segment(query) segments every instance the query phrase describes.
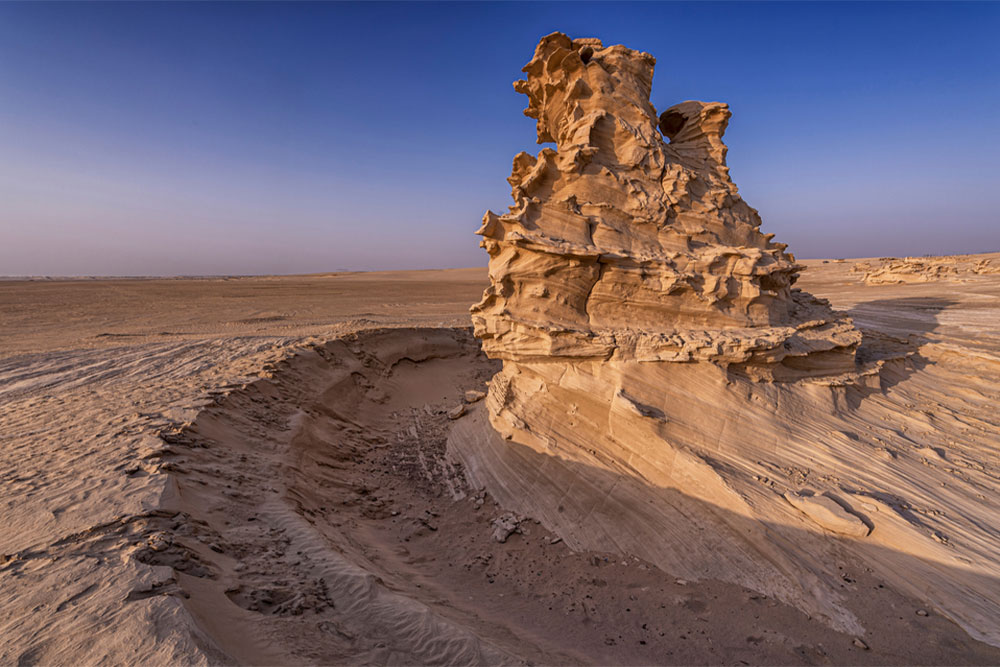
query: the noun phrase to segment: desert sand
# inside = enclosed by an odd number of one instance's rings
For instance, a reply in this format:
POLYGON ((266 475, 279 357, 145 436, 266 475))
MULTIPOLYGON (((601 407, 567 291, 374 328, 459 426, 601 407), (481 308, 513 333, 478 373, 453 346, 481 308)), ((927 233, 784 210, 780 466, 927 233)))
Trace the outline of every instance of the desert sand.
MULTIPOLYGON (((927 595, 901 588, 850 551, 832 564, 841 575, 841 594, 865 631, 856 639, 772 595, 718 579, 685 579, 619 548, 576 551, 530 511, 514 517, 517 530, 498 543, 494 522, 510 512, 470 484, 444 451, 449 431, 475 416, 478 400, 456 421, 446 415, 499 369, 478 350, 466 313, 488 282, 485 269, 456 271, 202 280, 4 282, 0 287, 0 424, 4 529, 0 535, 0 661, 7 663, 237 663, 488 662, 680 664, 997 664, 1000 650, 970 637, 927 595)), ((919 470, 926 495, 909 500, 908 520, 928 534, 947 522, 979 526, 978 542, 963 545, 952 532, 945 548, 959 556, 980 550, 972 567, 897 548, 880 553, 906 577, 922 566, 977 575, 983 594, 998 590, 996 505, 962 516, 972 502, 997 502, 999 427, 994 407, 1000 394, 1000 276, 980 275, 966 282, 866 286, 849 261, 807 261, 799 285, 848 313, 866 336, 858 354, 900 345, 913 359, 896 381, 864 400, 898 407, 886 446, 919 470)), ((933 574, 913 579, 913 587, 933 587, 933 574)), ((856 462, 861 470, 882 464, 873 457, 856 462)), ((834 474, 818 466, 809 476, 834 474)))
POLYGON ((1000 424, 1000 255, 800 261, 770 234, 729 177, 723 138, 730 113, 725 103, 685 101, 657 113, 650 102, 654 57, 625 47, 554 33, 542 39, 514 89, 526 95, 540 142, 557 146, 514 156, 510 211, 486 214, 480 231, 489 269, 217 279, 27 280, 0 282, 0 448, 4 529, 0 535, 0 662, 15 664, 1000 664, 1000 424))

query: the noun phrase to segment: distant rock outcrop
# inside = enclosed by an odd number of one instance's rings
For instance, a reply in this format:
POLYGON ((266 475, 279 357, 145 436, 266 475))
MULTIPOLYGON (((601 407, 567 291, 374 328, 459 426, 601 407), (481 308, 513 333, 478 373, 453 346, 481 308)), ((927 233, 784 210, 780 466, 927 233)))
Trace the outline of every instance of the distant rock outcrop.
POLYGON ((1000 274, 1000 265, 993 264, 991 259, 965 255, 931 257, 912 257, 901 258, 889 257, 855 263, 851 272, 861 274, 861 280, 867 285, 884 285, 935 282, 939 281, 964 282, 972 279, 976 276, 1000 274))

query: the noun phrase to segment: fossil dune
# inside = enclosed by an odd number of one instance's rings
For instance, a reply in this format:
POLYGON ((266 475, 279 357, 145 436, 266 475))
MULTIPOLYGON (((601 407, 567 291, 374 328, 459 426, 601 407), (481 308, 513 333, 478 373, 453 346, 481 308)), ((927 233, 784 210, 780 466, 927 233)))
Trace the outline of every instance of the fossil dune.
MULTIPOLYGON (((728 174, 723 134, 730 114, 725 104, 688 101, 669 108, 658 117, 649 101, 654 59, 646 53, 555 33, 543 39, 515 88, 530 99, 525 114, 537 120, 539 142, 556 142, 534 158, 522 152, 513 160, 511 211, 501 216, 487 212, 480 233, 490 258, 490 286, 472 314, 486 354, 503 361, 503 370, 492 379, 482 418, 453 432, 452 447, 474 478, 504 504, 533 512, 576 549, 620 547, 685 578, 720 578, 777 597, 845 632, 864 633, 864 624, 843 600, 838 554, 850 551, 903 590, 926 596, 976 638, 1000 644, 1000 587, 993 585, 1000 545, 995 530, 996 496, 981 492, 988 479, 948 465, 969 436, 967 423, 943 411, 919 413, 884 399, 883 389, 911 374, 919 362, 910 346, 888 340, 864 347, 862 332, 824 301, 793 287, 801 268, 784 246, 760 232, 761 218, 740 197, 728 174), (928 471, 936 465, 953 471, 938 479, 928 471)), ((976 262, 968 275, 985 273, 990 260, 976 262)))
POLYGON ((726 105, 684 101, 657 114, 649 100, 654 61, 648 54, 555 33, 543 39, 516 89, 527 95, 540 140, 557 146, 513 159, 511 211, 487 215, 480 231, 491 267, 466 270, 191 280, 0 281, 0 509, 0 662, 7 664, 526 664, 996 664, 1000 662, 1000 279, 1000 254, 907 260, 798 261, 760 228, 760 216, 740 198, 725 166, 726 105))

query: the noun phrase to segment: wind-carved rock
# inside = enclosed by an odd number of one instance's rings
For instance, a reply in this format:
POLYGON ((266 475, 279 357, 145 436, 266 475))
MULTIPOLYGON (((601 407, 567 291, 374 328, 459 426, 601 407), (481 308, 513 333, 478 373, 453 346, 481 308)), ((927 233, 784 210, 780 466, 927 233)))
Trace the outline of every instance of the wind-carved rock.
POLYGON ((490 256, 490 284, 481 303, 472 308, 475 331, 488 355, 513 363, 564 358, 645 362, 709 361, 756 379, 789 380, 854 372, 854 352, 862 337, 846 318, 835 314, 826 303, 792 288, 801 267, 783 245, 760 231, 761 216, 741 198, 729 176, 722 139, 730 114, 727 104, 688 101, 674 106, 660 115, 659 124, 670 144, 664 142, 650 97, 654 58, 621 46, 603 48, 597 39, 571 39, 557 32, 543 39, 514 89, 528 96, 527 116, 537 119, 538 143, 556 142, 556 149, 544 148, 536 158, 522 152, 515 157, 510 181, 514 204, 504 216, 488 212, 479 233, 490 256))
POLYGON ((908 412, 882 393, 883 384, 906 378, 906 351, 887 339, 858 355, 862 334, 827 302, 792 287, 801 268, 782 244, 760 230, 761 216, 741 198, 729 176, 723 137, 730 114, 726 104, 687 101, 657 114, 649 100, 655 59, 647 53, 555 33, 542 39, 515 89, 529 98, 525 114, 537 120, 538 141, 556 146, 515 156, 510 181, 514 203, 503 216, 488 212, 478 233, 489 256, 490 284, 471 315, 486 354, 504 361, 485 398, 455 423, 447 444, 475 486, 485 487, 507 510, 539 519, 571 548, 629 552, 683 579, 713 578, 737 583, 793 604, 840 630, 860 633, 860 624, 845 602, 838 560, 847 548, 887 580, 940 606, 974 635, 1000 644, 1000 594, 988 593, 978 574, 934 565, 956 558, 949 550, 968 545, 967 562, 995 562, 979 545, 993 545, 997 538, 961 517, 992 510, 964 496, 950 504, 927 496, 924 467, 891 451, 908 412), (885 501, 942 505, 942 532, 965 536, 943 545, 885 501))

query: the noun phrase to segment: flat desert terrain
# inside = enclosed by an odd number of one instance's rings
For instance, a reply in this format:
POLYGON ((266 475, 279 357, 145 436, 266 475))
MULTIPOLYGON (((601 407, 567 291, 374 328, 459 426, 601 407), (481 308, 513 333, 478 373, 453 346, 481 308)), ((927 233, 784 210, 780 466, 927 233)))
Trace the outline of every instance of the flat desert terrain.
POLYGON ((415 664, 1000 664, 1000 615, 991 615, 1000 585, 1000 276, 984 268, 1000 265, 1000 253, 958 259, 810 261, 797 285, 847 313, 864 335, 858 358, 903 357, 906 364, 857 408, 885 416, 879 434, 887 460, 914 463, 920 492, 901 512, 942 551, 921 553, 900 533, 897 550, 883 547, 867 561, 848 551, 831 566, 841 573, 841 603, 856 616, 860 630, 846 633, 789 601, 719 578, 677 576, 627 548, 573 549, 580 541, 523 505, 510 508, 471 482, 446 445, 453 428, 478 416, 481 394, 500 364, 485 357, 469 326, 469 310, 488 283, 485 269, 215 279, 11 280, 0 284, 0 664, 415 664), (971 588, 984 597, 963 607, 960 592, 971 588))

